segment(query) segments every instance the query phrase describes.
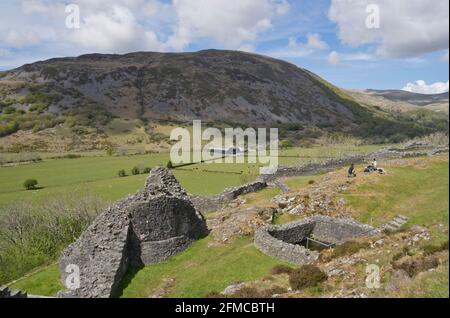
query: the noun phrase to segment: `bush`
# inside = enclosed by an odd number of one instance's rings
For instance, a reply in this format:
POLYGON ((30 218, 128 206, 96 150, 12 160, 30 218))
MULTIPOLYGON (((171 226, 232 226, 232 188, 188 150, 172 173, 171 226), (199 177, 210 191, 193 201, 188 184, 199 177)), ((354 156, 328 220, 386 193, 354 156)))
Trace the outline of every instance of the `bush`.
POLYGON ((5 123, 0 123, 0 137, 2 137, 7 136, 16 132, 19 130, 19 126, 18 122, 14 121, 13 122, 5 123))
POLYGON ((351 255, 356 253, 360 250, 366 248, 367 248, 371 245, 369 243, 365 242, 348 241, 343 244, 335 246, 333 251, 331 255, 331 258, 338 258, 347 255, 351 255))
POLYGON ((309 180, 308 183, 310 185, 314 184, 316 182, 313 180, 309 180))
POLYGON ((63 157, 66 159, 74 159, 81 158, 81 155, 73 154, 68 154, 63 157))
POLYGON ((121 177, 126 177, 127 175, 125 170, 123 169, 122 169, 118 171, 118 176, 121 177))
POLYGON ((312 287, 317 285, 327 280, 328 279, 328 275, 316 266, 312 265, 305 265, 298 269, 294 270, 290 273, 289 278, 289 282, 291 286, 294 290, 301 290, 308 287, 312 287))
POLYGON ((26 190, 32 190, 36 189, 37 184, 38 186, 38 181, 34 179, 27 179, 24 183, 23 185, 26 190))
POLYGON ((403 270, 411 277, 413 277, 419 273, 435 268, 439 266, 439 259, 434 256, 429 256, 427 257, 411 257, 403 261, 397 261, 392 263, 392 267, 397 270, 403 270))
POLYGON ((149 167, 145 167, 143 170, 143 174, 149 174, 151 172, 151 168, 149 167))
POLYGON ((286 274, 290 274, 294 269, 288 266, 284 265, 277 265, 271 269, 271 274, 274 275, 286 274))
POLYGON ((137 167, 133 167, 131 171, 132 175, 139 175, 140 173, 140 169, 137 167))
POLYGON ((426 245, 422 247, 422 249, 424 253, 425 256, 427 256, 446 250, 448 250, 449 241, 447 239, 447 241, 442 243, 442 244, 437 246, 433 245, 426 245))
POLYGON ((81 234, 106 205, 96 197, 88 194, 80 193, 76 195, 59 196, 45 200, 41 203, 18 202, 7 206, 0 207, 0 285, 4 284, 20 277, 37 267, 48 264, 56 260, 62 250, 78 238, 81 234))
POLYGON ((167 166, 168 169, 173 169, 173 166, 172 161, 168 161, 167 166))

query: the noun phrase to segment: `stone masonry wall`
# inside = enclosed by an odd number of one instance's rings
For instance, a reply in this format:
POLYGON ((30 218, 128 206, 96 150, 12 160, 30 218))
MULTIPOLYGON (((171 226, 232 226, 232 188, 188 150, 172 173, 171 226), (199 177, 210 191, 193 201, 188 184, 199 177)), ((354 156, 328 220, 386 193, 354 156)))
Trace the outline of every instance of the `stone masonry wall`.
POLYGON ((78 240, 67 248, 60 257, 60 271, 63 284, 70 275, 66 271, 68 265, 77 265, 80 272, 80 288, 59 293, 59 297, 114 297, 125 273, 130 266, 140 266, 160 262, 180 252, 186 248, 194 241, 207 233, 206 223, 202 215, 196 210, 185 191, 170 172, 163 168, 154 168, 151 173, 143 190, 118 202, 99 215, 78 240))
POLYGON ((377 230, 367 225, 359 223, 351 219, 339 219, 322 216, 313 216, 313 217, 279 226, 269 225, 256 230, 254 243, 257 248, 266 254, 273 257, 296 264, 309 264, 315 261, 318 257, 319 253, 315 251, 309 250, 298 244, 308 237, 314 238, 321 241, 333 244, 341 244, 348 240, 362 236, 369 236, 377 234, 377 230))
POLYGON ((238 196, 259 191, 267 187, 267 183, 263 181, 256 181, 236 187, 227 188, 219 194, 213 197, 196 196, 192 196, 191 200, 196 208, 198 210, 203 213, 210 212, 218 210, 228 203, 237 198, 238 196))

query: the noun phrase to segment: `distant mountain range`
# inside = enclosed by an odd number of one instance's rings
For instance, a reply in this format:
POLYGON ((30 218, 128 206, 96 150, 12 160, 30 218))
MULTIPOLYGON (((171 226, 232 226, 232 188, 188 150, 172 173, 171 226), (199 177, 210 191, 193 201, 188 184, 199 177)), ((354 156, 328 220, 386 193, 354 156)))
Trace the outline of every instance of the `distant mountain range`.
POLYGON ((26 65, 10 71, 0 73, 0 105, 2 112, 0 119, 0 137, 20 130, 33 129, 37 131, 69 121, 71 126, 103 127, 113 118, 140 119, 144 122, 162 121, 183 122, 199 119, 213 123, 226 123, 243 126, 276 126, 299 131, 307 127, 323 131, 348 133, 366 138, 375 135, 389 137, 400 134, 411 136, 448 128, 448 118, 431 112, 426 113, 426 120, 418 120, 415 112, 438 105, 448 104, 448 93, 441 96, 425 96, 399 91, 343 91, 310 72, 287 62, 255 54, 232 51, 207 50, 193 53, 156 53, 140 52, 122 55, 89 54, 74 58, 60 58, 26 65), (398 104, 405 113, 392 115, 398 104), (42 115, 48 121, 42 126, 42 115))
POLYGON ((359 102, 363 104, 369 104, 374 105, 392 110, 406 111, 411 110, 416 110, 420 107, 439 112, 444 112, 448 114, 449 106, 449 94, 448 92, 440 94, 421 94, 409 92, 401 90, 378 90, 368 89, 361 91, 349 91, 349 94, 359 102))

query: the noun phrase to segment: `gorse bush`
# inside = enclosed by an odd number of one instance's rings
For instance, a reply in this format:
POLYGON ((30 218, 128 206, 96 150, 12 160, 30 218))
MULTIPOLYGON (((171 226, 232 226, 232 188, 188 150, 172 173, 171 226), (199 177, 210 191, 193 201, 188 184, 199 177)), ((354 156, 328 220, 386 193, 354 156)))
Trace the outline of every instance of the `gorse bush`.
POLYGON ((37 185, 38 185, 38 181, 34 179, 27 179, 24 183, 23 185, 25 189, 29 190, 33 190, 36 189, 37 185))
POLYGON ((104 203, 93 196, 81 194, 68 197, 60 197, 48 200, 39 205, 20 202, 0 208, 0 285, 4 284, 20 277, 35 268, 49 263, 56 260, 62 250, 78 238, 91 222, 96 215, 105 207, 104 203))
POLYGON ((302 290, 302 289, 315 286, 327 280, 328 278, 327 274, 320 269, 316 266, 312 265, 305 265, 300 268, 292 271, 289 275, 289 282, 291 286, 295 290, 302 290))
POLYGON ((132 175, 139 175, 140 173, 140 169, 137 167, 133 167, 131 171, 132 175))

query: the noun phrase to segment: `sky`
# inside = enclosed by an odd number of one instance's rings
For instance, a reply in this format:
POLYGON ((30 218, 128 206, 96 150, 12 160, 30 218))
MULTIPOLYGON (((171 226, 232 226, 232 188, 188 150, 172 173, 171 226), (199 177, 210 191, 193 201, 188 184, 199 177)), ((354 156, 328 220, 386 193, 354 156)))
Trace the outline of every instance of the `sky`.
POLYGON ((88 53, 126 53, 138 51, 189 52, 212 48, 247 51, 285 60, 311 71, 340 87, 351 89, 401 89, 426 94, 446 92, 449 88, 449 0, 167 0, 1 0, 0 5, 0 70, 12 69, 31 62, 57 57, 77 56, 88 53))

